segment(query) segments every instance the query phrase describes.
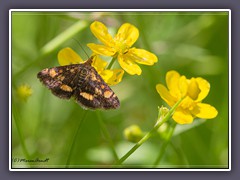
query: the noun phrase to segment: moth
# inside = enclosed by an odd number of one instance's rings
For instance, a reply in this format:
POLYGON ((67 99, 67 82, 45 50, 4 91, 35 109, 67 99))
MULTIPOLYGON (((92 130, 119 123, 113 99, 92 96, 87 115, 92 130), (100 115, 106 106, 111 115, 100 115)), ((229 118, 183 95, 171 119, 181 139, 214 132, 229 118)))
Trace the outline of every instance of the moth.
POLYGON ((98 73, 91 65, 93 61, 93 57, 90 57, 87 61, 81 64, 74 64, 49 68, 44 69, 37 74, 38 79, 56 96, 63 99, 67 99, 74 98, 79 105, 85 109, 93 109, 91 110, 100 109, 116 109, 120 106, 120 102, 118 98, 111 88, 110 88, 98 73))

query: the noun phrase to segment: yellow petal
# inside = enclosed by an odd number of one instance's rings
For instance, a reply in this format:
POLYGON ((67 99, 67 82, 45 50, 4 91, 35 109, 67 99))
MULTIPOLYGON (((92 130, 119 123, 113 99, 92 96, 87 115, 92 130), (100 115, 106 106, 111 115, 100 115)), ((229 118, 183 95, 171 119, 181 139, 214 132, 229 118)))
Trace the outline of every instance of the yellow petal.
POLYGON ((122 25, 119 29, 117 34, 114 39, 116 41, 124 42, 128 47, 130 47, 135 43, 139 36, 139 32, 137 28, 134 26, 128 23, 126 23, 122 25))
POLYGON ((205 119, 209 119, 214 118, 217 116, 218 112, 215 108, 215 107, 212 106, 208 104, 202 103, 198 103, 191 112, 193 114, 197 117, 205 119))
POLYGON ((59 51, 58 56, 58 61, 61 66, 72 64, 78 64, 82 62, 83 62, 82 58, 74 51, 70 48, 68 47, 66 48, 65 48, 59 51))
POLYGON ((181 97, 185 97, 187 95, 188 89, 188 84, 187 80, 185 76, 181 76, 179 80, 179 84, 178 84, 181 95, 181 97))
POLYGON ((193 118, 189 111, 185 110, 184 110, 181 108, 177 108, 177 109, 174 113, 172 117, 177 123, 182 124, 189 124, 193 122, 193 118))
POLYGON ((141 64, 148 65, 152 65, 158 61, 158 60, 157 56, 152 53, 150 53, 150 52, 143 49, 140 49, 133 48, 129 49, 129 50, 127 54, 126 54, 131 60, 141 64))
POLYGON ((111 70, 105 70, 100 73, 101 76, 107 84, 111 86, 114 85, 115 85, 122 81, 122 79, 124 72, 122 69, 115 69, 111 70))
POLYGON ((189 97, 190 97, 194 100, 197 100, 198 97, 200 92, 199 86, 197 80, 196 82, 196 78, 191 78, 189 81, 188 89, 188 93, 189 97))
POLYGON ((104 45, 109 46, 109 47, 114 46, 113 38, 112 37, 108 32, 108 30, 106 26, 102 23, 98 21, 94 21, 90 26, 90 28, 95 37, 101 41, 104 45))
POLYGON ((108 63, 100 58, 98 55, 94 55, 93 58, 92 66, 98 71, 100 71, 104 70, 104 69, 107 65, 108 63))
POLYGON ((132 61, 128 59, 127 60, 127 56, 121 55, 118 56, 118 61, 120 65, 125 71, 131 75, 136 75, 134 74, 140 75, 142 71, 140 67, 135 63, 132 61))
POLYGON ((99 45, 92 43, 90 43, 86 45, 94 52, 94 53, 106 56, 113 56, 115 53, 116 52, 115 49, 104 45, 99 45))
POLYGON ((177 98, 178 99, 182 98, 181 97, 181 92, 179 88, 179 86, 180 74, 177 72, 173 70, 172 71, 168 71, 166 75, 166 83, 171 95, 177 98))
POLYGON ((157 84, 156 87, 157 92, 158 92, 161 97, 168 105, 172 107, 176 102, 176 98, 173 97, 169 92, 166 87, 161 84, 157 84))
POLYGON ((196 80, 198 84, 198 86, 200 90, 200 92, 196 101, 200 102, 201 101, 207 96, 210 90, 210 83, 204 79, 199 77, 197 78, 196 79, 196 80))
POLYGON ((99 73, 99 74, 103 79, 106 83, 107 83, 109 79, 113 76, 113 71, 109 70, 104 70, 102 71, 97 72, 99 73))

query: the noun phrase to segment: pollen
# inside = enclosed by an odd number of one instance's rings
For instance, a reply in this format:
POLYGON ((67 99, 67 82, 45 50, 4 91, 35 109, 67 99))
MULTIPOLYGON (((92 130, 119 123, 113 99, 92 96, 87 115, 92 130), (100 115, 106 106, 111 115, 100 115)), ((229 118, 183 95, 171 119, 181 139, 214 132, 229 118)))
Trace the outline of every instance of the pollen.
POLYGON ((88 100, 93 100, 93 95, 90 94, 85 92, 81 92, 80 95, 84 98, 88 100))
POLYGON ((68 92, 72 92, 74 90, 69 86, 64 84, 60 86, 61 89, 68 92))

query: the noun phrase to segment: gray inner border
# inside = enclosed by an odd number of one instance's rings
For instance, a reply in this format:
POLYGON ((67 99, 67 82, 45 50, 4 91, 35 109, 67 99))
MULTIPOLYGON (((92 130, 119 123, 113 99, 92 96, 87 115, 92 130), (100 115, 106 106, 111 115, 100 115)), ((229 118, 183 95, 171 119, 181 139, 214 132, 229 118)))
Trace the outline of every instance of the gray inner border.
POLYGON ((238 70, 240 57, 239 44, 240 37, 239 36, 240 29, 239 25, 240 13, 240 2, 235 1, 217 0, 203 0, 199 1, 185 0, 180 1, 178 0, 162 0, 160 3, 159 0, 149 0, 145 3, 122 0, 118 1, 104 0, 99 3, 99 0, 89 0, 82 3, 78 1, 70 0, 66 1, 62 0, 58 0, 56 5, 56 1, 43 0, 39 1, 25 0, 6 1, 0 0, 0 53, 1 61, 0 81, 2 84, 0 87, 1 96, 0 101, 1 118, 0 125, 0 142, 1 146, 0 155, 0 169, 1 179, 8 179, 12 178, 25 179, 29 177, 36 179, 44 179, 50 176, 51 178, 64 179, 69 178, 69 172, 65 172, 60 174, 56 172, 9 172, 8 167, 9 160, 8 157, 9 152, 8 143, 8 118, 8 109, 9 105, 8 98, 8 92, 9 88, 8 81, 8 46, 8 31, 9 33, 8 24, 8 14, 9 9, 22 9, 57 8, 61 9, 66 8, 157 8, 161 9, 165 8, 174 9, 184 8, 205 9, 231 9, 232 13, 232 69, 232 97, 234 97, 232 100, 232 147, 232 172, 76 172, 71 175, 72 178, 99 178, 103 177, 104 179, 109 178, 117 180, 117 179, 130 178, 138 179, 158 177, 164 179, 199 179, 208 178, 221 180, 222 179, 239 179, 240 159, 238 153, 240 149, 239 140, 237 137, 240 137, 240 132, 238 128, 240 123, 236 116, 236 111, 240 102, 239 93, 240 88, 235 77, 240 77, 240 71, 238 70), (116 176, 116 173, 121 173, 121 176, 116 176))

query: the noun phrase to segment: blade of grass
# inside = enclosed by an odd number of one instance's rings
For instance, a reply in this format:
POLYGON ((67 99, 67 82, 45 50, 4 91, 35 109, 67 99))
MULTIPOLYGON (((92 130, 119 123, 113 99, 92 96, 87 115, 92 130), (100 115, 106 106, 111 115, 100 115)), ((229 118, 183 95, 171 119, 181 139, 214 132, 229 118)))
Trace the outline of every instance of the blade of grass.
POLYGON ((50 41, 43 47, 42 48, 40 51, 42 55, 48 54, 53 51, 63 43, 67 40, 72 37, 76 34, 81 31, 88 26, 88 23, 89 22, 80 20, 67 29, 50 41))
POLYGON ((178 148, 175 143, 173 144, 170 140, 169 145, 170 147, 171 145, 171 147, 175 152, 178 156, 180 160, 184 166, 186 168, 190 168, 188 159, 187 158, 187 157, 183 151, 181 147, 182 146, 178 146, 178 148))
POLYGON ((84 29, 88 26, 88 22, 86 21, 82 21, 82 20, 77 22, 50 41, 44 46, 42 48, 37 58, 33 61, 28 64, 18 72, 13 75, 14 77, 14 79, 21 75, 22 73, 26 73, 26 71, 43 59, 50 53, 59 47, 59 46, 70 38, 71 38, 78 33, 84 29))
POLYGON ((113 155, 115 159, 115 161, 118 161, 119 159, 117 154, 115 150, 114 144, 112 140, 105 124, 102 119, 100 112, 101 111, 96 111, 97 113, 99 123, 102 131, 105 137, 108 141, 113 155))
POLYGON ((69 168, 69 166, 71 159, 72 153, 76 142, 77 136, 78 135, 84 121, 86 117, 88 111, 86 110, 84 110, 83 115, 80 122, 79 123, 79 124, 75 133, 73 137, 72 144, 71 144, 69 152, 66 163, 66 168, 69 168))
MULTIPOLYGON (((15 104, 12 101, 12 113, 13 117, 16 127, 19 137, 21 146, 23 151, 23 153, 26 159, 29 160, 31 159, 25 143, 24 137, 21 130, 19 123, 20 121, 21 123, 20 115, 17 109, 15 104)), ((31 166, 29 162, 28 164, 30 166, 31 166)))
MULTIPOLYGON (((145 35, 144 31, 141 31, 141 33, 140 37, 142 41, 143 44, 147 50, 152 51, 152 49, 147 37, 146 38, 146 33, 145 35)), ((141 16, 137 16, 137 24, 138 22, 137 27, 140 29, 145 29, 143 27, 142 20, 141 16)))

